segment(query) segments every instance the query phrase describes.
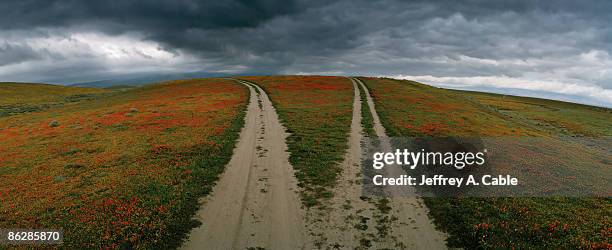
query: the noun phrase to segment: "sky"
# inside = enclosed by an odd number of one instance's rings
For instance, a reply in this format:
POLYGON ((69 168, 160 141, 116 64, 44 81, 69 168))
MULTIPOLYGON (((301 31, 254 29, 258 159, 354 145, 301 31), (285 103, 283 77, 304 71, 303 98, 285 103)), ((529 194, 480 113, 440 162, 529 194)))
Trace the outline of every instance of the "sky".
POLYGON ((441 87, 499 92, 565 100, 601 106, 612 107, 612 17, 612 1, 454 1, 297 0, 152 1, 105 1, 3 0, 0 6, 0 81, 69 83, 113 79, 136 75, 202 72, 213 74, 305 74, 381 76, 413 80, 441 87))

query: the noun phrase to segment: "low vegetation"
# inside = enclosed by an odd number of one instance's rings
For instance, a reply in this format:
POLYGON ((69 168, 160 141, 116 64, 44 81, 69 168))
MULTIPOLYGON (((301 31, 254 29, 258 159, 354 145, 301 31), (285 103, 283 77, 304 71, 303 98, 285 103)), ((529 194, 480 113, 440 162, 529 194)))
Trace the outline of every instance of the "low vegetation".
POLYGON ((46 84, 16 83, 0 83, 0 113, 0 117, 4 117, 17 114, 33 112, 44 110, 52 107, 56 107, 85 100, 90 100, 100 98, 110 94, 110 90, 91 88, 86 88, 70 87, 46 84))
MULTIPOLYGON (((370 90, 374 98, 381 121, 391 136, 479 136, 596 137, 608 137, 612 135, 612 113, 610 109, 539 99, 440 89, 414 82, 380 78, 361 78, 370 90)), ((610 217, 612 202, 610 198, 558 198, 426 198, 425 201, 436 224, 450 234, 449 243, 450 247, 503 249, 548 248, 564 248, 608 249, 612 246, 609 241, 612 235, 612 221, 610 217)), ((546 150, 561 150, 558 145, 549 145, 539 151, 530 151, 529 159, 539 159, 546 150)), ((577 141, 574 147, 586 147, 577 141)))
POLYGON ((296 170, 296 176, 299 182, 299 186, 303 188, 302 199, 305 205, 312 206, 320 204, 320 198, 328 198, 332 196, 331 188, 335 185, 338 174, 341 170, 337 166, 342 159, 346 150, 352 115, 353 88, 349 79, 342 77, 310 76, 274 76, 272 77, 243 77, 242 79, 254 82, 263 88, 269 95, 284 125, 291 134, 287 141, 290 153, 290 162, 296 170))
MULTIPOLYGON (((231 156, 234 145, 243 122, 244 112, 248 97, 246 88, 229 80, 206 79, 169 82, 120 92, 107 97, 81 102, 77 105, 59 106, 33 113, 12 115, 0 119, 0 212, 0 228, 63 228, 65 232, 64 248, 167 248, 177 246, 184 235, 196 223, 190 219, 198 208, 197 198, 208 193, 231 156)), ((89 89, 68 88, 58 94, 53 92, 34 90, 25 102, 32 103, 54 101, 89 89)), ((108 90, 96 90, 92 93, 104 93, 108 90)), ((47 86, 31 86, 35 89, 47 86)))

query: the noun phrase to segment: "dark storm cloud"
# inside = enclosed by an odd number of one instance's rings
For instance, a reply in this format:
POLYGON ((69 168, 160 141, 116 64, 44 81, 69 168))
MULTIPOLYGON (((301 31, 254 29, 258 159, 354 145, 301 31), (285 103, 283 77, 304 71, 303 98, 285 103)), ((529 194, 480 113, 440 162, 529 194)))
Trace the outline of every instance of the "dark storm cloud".
POLYGON ((128 30, 143 30, 153 32, 190 29, 197 28, 207 29, 249 27, 257 26, 262 22, 278 15, 290 14, 298 11, 298 5, 292 1, 259 0, 255 1, 244 0, 200 1, 179 0, 173 1, 136 1, 132 0, 118 1, 43 0, 43 1, 28 0, 22 1, 0 1, 0 9, 4 10, 0 20, 0 28, 5 29, 29 29, 37 27, 63 27, 90 23, 107 26, 103 28, 108 32, 120 32, 128 30))
POLYGON ((577 94, 608 105, 612 102, 612 27, 612 1, 407 1, 368 1, 364 0, 316 1, 231 0, 220 1, 2 1, 0 7, 0 77, 18 80, 43 79, 62 79, 55 72, 68 73, 73 66, 84 69, 65 79, 106 78, 126 73, 126 67, 143 72, 194 70, 236 73, 246 72, 262 74, 297 73, 382 75, 419 79, 433 83, 493 87, 513 87, 566 94, 577 94), (529 84, 508 86, 512 79, 529 84))

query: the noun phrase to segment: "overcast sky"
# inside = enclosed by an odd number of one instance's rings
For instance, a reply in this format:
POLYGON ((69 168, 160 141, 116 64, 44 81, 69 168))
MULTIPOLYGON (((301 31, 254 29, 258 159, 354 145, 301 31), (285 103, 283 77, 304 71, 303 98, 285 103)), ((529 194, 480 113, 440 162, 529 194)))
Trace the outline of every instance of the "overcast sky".
POLYGON ((308 74, 385 76, 409 79, 445 87, 516 93, 569 100, 612 107, 612 1, 380 1, 365 0, 337 1, 255 1, 251 0, 197 1, 100 1, 4 0, 0 5, 0 81, 50 82, 65 83, 110 79, 135 74, 201 72, 234 74, 308 74))

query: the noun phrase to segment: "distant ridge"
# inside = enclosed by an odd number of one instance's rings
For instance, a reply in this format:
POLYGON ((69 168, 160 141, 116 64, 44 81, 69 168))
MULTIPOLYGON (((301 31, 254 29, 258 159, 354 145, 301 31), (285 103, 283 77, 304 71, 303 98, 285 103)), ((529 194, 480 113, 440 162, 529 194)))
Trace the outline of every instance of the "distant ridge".
POLYGON ((220 73, 202 72, 192 72, 190 73, 162 74, 135 76, 134 75, 117 77, 111 79, 82 82, 71 83, 67 84, 68 86, 83 87, 88 87, 105 88, 119 85, 136 86, 144 85, 159 82, 173 80, 195 78, 223 77, 230 75, 228 74, 220 73))

